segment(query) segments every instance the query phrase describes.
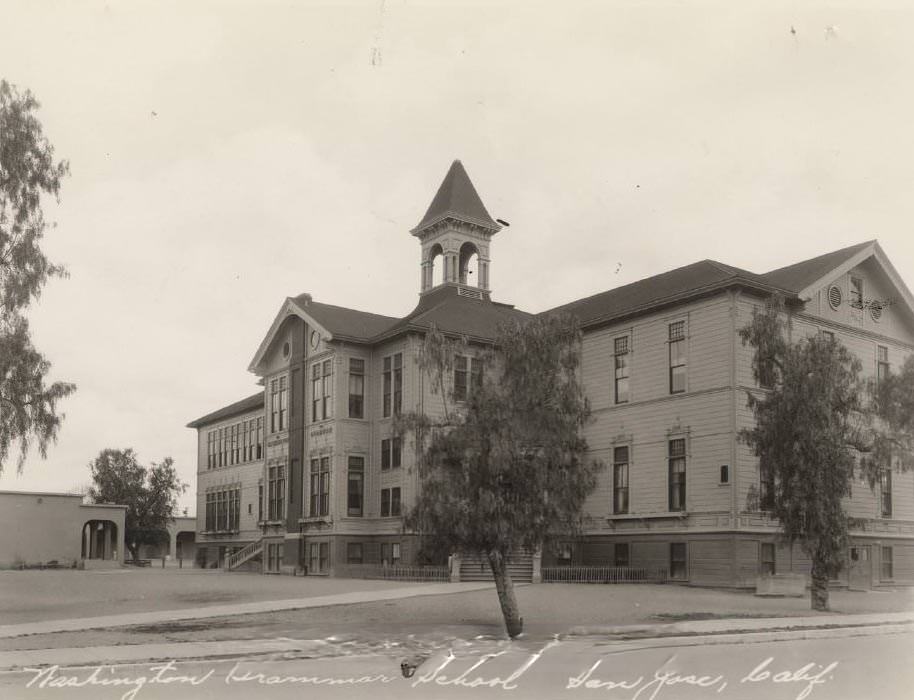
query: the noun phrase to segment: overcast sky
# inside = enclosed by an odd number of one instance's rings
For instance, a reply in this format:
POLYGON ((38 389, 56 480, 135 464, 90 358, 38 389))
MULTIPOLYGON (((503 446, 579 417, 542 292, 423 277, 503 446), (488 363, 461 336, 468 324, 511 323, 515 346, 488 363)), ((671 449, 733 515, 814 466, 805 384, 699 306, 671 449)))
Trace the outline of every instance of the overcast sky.
POLYGON ((44 241, 49 257, 68 266, 70 279, 52 281, 30 313, 35 343, 53 363, 53 377, 76 382, 79 391, 63 404, 67 420, 47 460, 30 459, 20 477, 12 464, 0 478, 0 489, 66 490, 89 481, 87 463, 104 447, 134 447, 144 463, 172 455, 184 480, 195 483, 195 435, 186 422, 258 390, 246 368, 285 297, 308 291, 316 300, 395 316, 407 314, 417 302, 420 247, 408 231, 419 222, 452 160, 460 157, 490 213, 511 223, 493 239, 491 277, 495 298, 534 312, 708 257, 759 272, 876 237, 909 286, 914 286, 914 99, 914 11, 900 3, 736 3, 425 2, 401 0, 342 3, 278 2, 44 2, 0 0, 0 76, 37 96, 46 133, 73 171, 45 215, 59 224, 44 241))

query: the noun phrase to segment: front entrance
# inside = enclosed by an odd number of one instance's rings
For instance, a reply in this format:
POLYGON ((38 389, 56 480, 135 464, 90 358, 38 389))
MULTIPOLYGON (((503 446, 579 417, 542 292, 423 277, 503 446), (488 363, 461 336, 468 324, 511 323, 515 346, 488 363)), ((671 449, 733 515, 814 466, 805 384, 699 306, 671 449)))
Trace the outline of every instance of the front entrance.
POLYGON ((872 585, 872 559, 869 546, 856 545, 849 548, 848 590, 864 591, 870 589, 872 585))

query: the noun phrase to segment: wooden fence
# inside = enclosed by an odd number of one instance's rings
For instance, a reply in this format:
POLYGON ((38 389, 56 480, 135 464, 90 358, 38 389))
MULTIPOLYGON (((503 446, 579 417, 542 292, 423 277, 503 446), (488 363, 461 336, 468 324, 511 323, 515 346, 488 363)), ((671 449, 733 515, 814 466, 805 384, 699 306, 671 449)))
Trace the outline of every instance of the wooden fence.
POLYGON ((668 570, 663 568, 629 567, 577 566, 542 567, 542 581, 560 583, 600 583, 604 584, 625 583, 662 583, 668 580, 668 570))
POLYGON ((450 574, 447 566, 420 566, 390 565, 386 566, 375 564, 346 564, 336 566, 334 572, 337 576, 362 579, 391 580, 413 582, 449 582, 450 574))

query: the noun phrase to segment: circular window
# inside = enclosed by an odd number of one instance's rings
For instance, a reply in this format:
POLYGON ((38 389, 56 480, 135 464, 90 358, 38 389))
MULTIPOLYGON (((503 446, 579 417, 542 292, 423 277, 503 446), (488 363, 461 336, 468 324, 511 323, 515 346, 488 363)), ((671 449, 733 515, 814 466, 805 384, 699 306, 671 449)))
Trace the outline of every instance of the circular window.
POLYGON ((828 301, 833 310, 837 310, 840 306, 843 299, 843 295, 840 287, 833 285, 828 289, 828 301))
POLYGON ((883 311, 882 306, 874 302, 870 307, 870 315, 874 321, 880 321, 883 311))
POLYGON ((290 344, 287 342, 285 342, 282 349, 283 357, 286 358, 289 356, 290 352, 290 344))

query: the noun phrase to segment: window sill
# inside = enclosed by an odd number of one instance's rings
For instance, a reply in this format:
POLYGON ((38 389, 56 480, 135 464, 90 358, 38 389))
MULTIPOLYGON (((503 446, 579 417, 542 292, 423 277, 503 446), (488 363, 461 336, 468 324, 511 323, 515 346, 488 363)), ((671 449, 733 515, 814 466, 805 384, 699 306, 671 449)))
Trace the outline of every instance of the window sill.
POLYGON ((323 516, 310 516, 297 519, 299 524, 322 523, 332 523, 332 518, 328 515, 323 516))
POLYGON ((667 512, 661 512, 638 514, 610 514, 606 516, 606 520, 643 520, 656 519, 685 518, 690 514, 686 511, 669 511, 667 512))
POLYGON ((266 526, 281 526, 285 524, 285 520, 262 520, 257 522, 260 527, 266 526))
POLYGON ((205 536, 214 536, 235 535, 239 534, 241 530, 204 530, 199 533, 205 536))

